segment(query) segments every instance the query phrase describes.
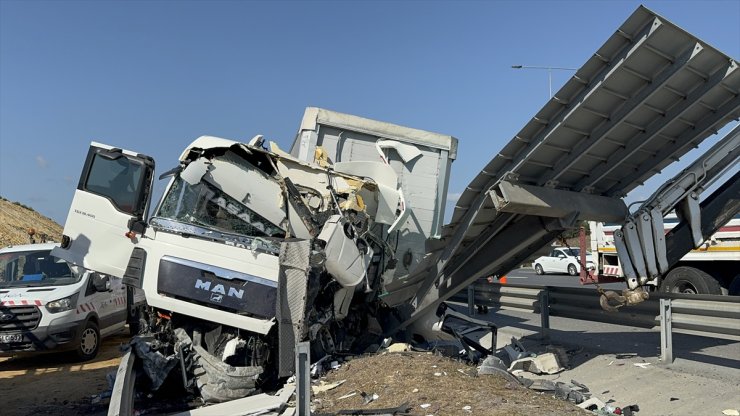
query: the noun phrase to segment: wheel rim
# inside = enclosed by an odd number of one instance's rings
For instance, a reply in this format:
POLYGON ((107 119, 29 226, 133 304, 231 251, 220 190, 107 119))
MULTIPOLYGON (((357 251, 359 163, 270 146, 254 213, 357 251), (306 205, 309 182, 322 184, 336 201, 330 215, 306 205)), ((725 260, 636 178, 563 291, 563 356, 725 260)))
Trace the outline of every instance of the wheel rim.
POLYGON ((543 270, 541 266, 536 264, 535 269, 536 274, 540 275, 543 274, 543 270))
POLYGON ((97 345, 97 335, 93 328, 86 328, 83 332, 81 338, 81 342, 80 346, 81 350, 85 355, 89 355, 93 353, 97 345))
POLYGON ((577 273, 576 267, 572 265, 569 265, 568 270, 569 274, 574 275, 578 274, 577 273))
POLYGON ((698 292, 697 288, 694 285, 687 281, 680 281, 676 283, 676 284, 673 288, 672 292, 676 293, 691 294, 697 294, 698 292))

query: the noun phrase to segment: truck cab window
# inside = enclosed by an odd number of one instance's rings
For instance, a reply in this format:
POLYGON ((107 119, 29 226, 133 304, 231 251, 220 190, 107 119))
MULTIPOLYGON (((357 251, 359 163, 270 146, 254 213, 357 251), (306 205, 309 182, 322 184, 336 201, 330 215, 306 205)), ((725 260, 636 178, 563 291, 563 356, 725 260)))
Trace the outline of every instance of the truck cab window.
POLYGON ((92 161, 88 175, 84 184, 84 189, 88 191, 108 198, 118 210, 135 215, 138 204, 138 188, 142 177, 143 165, 122 156, 112 160, 96 153, 92 161))

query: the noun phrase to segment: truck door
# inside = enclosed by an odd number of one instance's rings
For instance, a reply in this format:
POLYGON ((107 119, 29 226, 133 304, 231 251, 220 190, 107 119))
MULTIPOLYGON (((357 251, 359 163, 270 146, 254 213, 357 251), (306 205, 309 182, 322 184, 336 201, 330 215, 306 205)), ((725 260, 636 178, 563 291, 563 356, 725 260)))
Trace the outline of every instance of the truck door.
POLYGON ((122 278, 133 248, 144 229, 145 219, 150 202, 155 164, 151 157, 93 142, 90 147, 64 228, 64 233, 61 246, 54 249, 52 254, 69 262, 97 272, 122 278))

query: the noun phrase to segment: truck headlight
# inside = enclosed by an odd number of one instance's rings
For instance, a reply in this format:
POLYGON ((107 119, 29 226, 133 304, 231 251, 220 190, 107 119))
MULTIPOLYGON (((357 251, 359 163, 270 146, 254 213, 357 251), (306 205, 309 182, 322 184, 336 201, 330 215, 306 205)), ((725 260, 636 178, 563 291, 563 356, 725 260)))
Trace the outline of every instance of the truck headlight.
POLYGON ((57 313, 67 311, 75 308, 78 296, 78 292, 74 294, 57 300, 48 302, 46 305, 46 309, 51 313, 57 313))

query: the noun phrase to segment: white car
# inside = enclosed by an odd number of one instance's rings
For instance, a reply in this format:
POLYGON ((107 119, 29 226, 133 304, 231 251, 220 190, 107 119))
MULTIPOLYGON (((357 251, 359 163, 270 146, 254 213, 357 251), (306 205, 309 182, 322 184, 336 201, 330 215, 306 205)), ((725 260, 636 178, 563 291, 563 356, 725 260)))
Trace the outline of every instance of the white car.
MULTIPOLYGON (((542 275, 548 273, 566 273, 572 276, 579 275, 581 270, 580 263, 580 250, 576 248, 555 247, 548 256, 541 256, 534 261, 534 269, 537 275, 542 275)), ((587 269, 592 270, 596 268, 591 254, 586 254, 586 265, 587 269)))

